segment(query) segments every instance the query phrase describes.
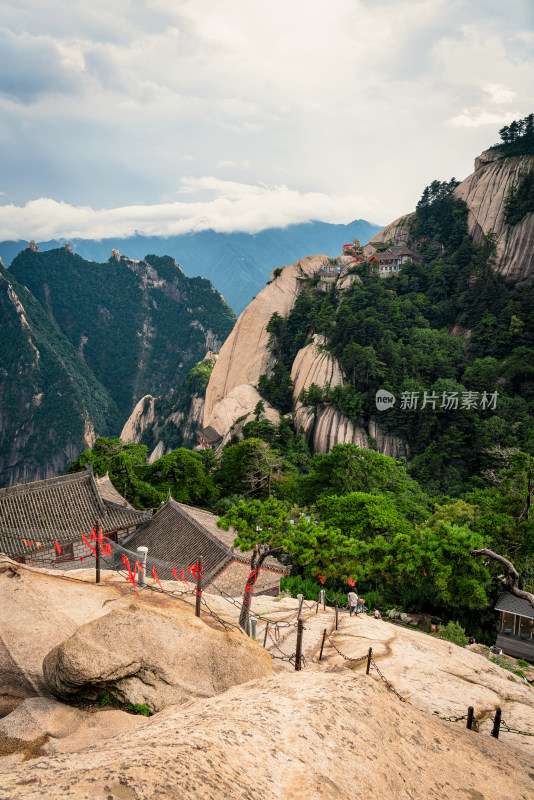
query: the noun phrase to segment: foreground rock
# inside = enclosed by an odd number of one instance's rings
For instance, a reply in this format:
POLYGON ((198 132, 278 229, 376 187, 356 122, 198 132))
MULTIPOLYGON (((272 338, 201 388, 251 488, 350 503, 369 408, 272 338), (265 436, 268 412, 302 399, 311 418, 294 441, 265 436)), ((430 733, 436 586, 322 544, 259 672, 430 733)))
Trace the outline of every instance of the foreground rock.
POLYGON ((44 656, 55 646, 75 632, 77 628, 90 620, 108 613, 124 594, 125 587, 104 585, 96 586, 70 579, 64 579, 19 565, 4 556, 0 561, 0 607, 2 611, 2 635, 0 639, 0 716, 7 714, 26 698, 47 693, 42 677, 42 664, 44 656))
MULTIPOLYGON (((431 714, 460 717, 466 715, 468 706, 474 706, 476 718, 481 722, 481 732, 488 736, 492 727, 491 719, 497 707, 501 707, 503 719, 511 726, 529 732, 532 736, 522 736, 502 731, 499 740, 509 742, 534 755, 534 689, 523 679, 493 663, 485 656, 421 632, 392 623, 360 615, 356 618, 342 615, 341 630, 331 638, 344 655, 355 658, 365 653, 370 645, 379 667, 394 687, 415 706, 431 714)), ((329 665, 346 663, 332 647, 326 646, 323 658, 329 665)), ((365 664, 355 664, 356 671, 364 669, 365 664)))
POLYGON ((272 674, 271 658, 266 651, 242 633, 230 631, 216 631, 192 615, 189 609, 176 602, 173 609, 148 607, 143 600, 137 600, 125 608, 113 610, 105 616, 80 627, 73 635, 52 650, 44 659, 43 672, 46 685, 54 695, 67 700, 96 700, 106 692, 122 703, 145 705, 154 713, 169 705, 181 703, 194 697, 210 697, 225 691, 231 686, 272 674))
POLYGON ((136 729, 149 721, 143 716, 130 714, 118 709, 94 711, 90 712, 70 707, 50 698, 31 698, 26 700, 11 714, 0 721, 0 756, 11 756, 11 762, 18 762, 36 756, 54 753, 70 753, 91 746, 97 741, 118 736, 136 729))
POLYGON ((77 800, 191 800, 200 798, 235 800, 244 798, 268 800, 368 800, 372 797, 382 800, 428 800, 433 797, 442 800, 530 800, 534 761, 513 746, 460 729, 398 701, 384 686, 371 678, 344 670, 327 673, 312 668, 300 673, 285 674, 236 687, 217 697, 170 708, 150 720, 142 729, 95 745, 82 753, 41 758, 19 765, 0 766, 0 795, 15 800, 40 800, 44 797, 68 797, 77 800))

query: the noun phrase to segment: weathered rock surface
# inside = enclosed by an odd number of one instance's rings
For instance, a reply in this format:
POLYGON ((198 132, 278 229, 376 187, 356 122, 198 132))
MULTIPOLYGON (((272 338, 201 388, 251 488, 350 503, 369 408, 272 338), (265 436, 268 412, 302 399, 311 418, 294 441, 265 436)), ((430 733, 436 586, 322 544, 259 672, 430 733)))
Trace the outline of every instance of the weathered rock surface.
POLYGON ((368 800, 371 796, 385 800, 430 800, 457 800, 464 797, 479 800, 530 800, 534 765, 530 757, 513 746, 456 727, 398 701, 378 680, 348 671, 322 672, 313 668, 303 672, 281 675, 235 687, 219 696, 167 709, 138 730, 97 744, 80 754, 56 755, 0 769, 0 788, 11 800, 40 800, 44 797, 70 797, 77 800, 190 800, 194 798, 233 799, 261 796, 262 800, 368 800))
POLYGON ((250 384, 241 384, 232 389, 227 396, 216 403, 212 410, 209 424, 224 437, 221 444, 225 444, 234 433, 239 434, 242 427, 247 422, 255 418, 253 412, 259 400, 263 402, 266 411, 260 415, 260 419, 266 419, 278 425, 281 416, 278 411, 270 406, 267 401, 262 398, 255 387, 250 384))
MULTIPOLYGON (((502 707, 502 718, 511 726, 534 733, 534 689, 522 679, 490 661, 487 657, 421 632, 361 615, 351 619, 343 615, 340 631, 333 636, 333 641, 342 653, 351 657, 359 657, 371 646, 378 665, 392 685, 414 706, 432 714, 436 712, 442 716, 464 716, 471 705, 475 707, 475 717, 482 722, 481 730, 488 735, 496 707, 502 707)), ((527 751, 534 757, 534 737, 520 736, 502 731, 498 742, 508 743, 527 751)), ((327 664, 344 664, 343 659, 329 646, 323 656, 327 664)), ((354 665, 358 672, 362 665, 354 665)))
POLYGON ((291 375, 294 385, 293 400, 296 408, 302 405, 298 400, 300 394, 303 389, 307 390, 312 383, 320 387, 343 385, 343 376, 337 360, 328 353, 321 350, 325 343, 325 337, 314 334, 313 342, 300 350, 297 354, 292 366, 291 375))
POLYGON ((43 754, 74 752, 93 745, 95 741, 99 741, 124 734, 137 729, 147 722, 147 718, 141 715, 134 715, 118 709, 101 710, 89 712, 66 705, 50 698, 37 697, 27 699, 11 714, 0 721, 0 754, 9 752, 18 754, 17 762, 22 760, 37 748, 43 754))
POLYGON ((115 602, 119 601, 124 594, 124 587, 104 585, 96 587, 88 583, 60 579, 12 562, 5 556, 0 562, 0 607, 2 611, 2 633, 0 637, 0 712, 5 714, 14 708, 25 698, 49 693, 43 681, 42 664, 44 656, 54 647, 76 631, 79 626, 109 612, 115 602))
POLYGON ((269 334, 266 327, 273 313, 277 312, 282 316, 286 316, 292 308, 300 289, 299 277, 314 276, 326 259, 325 255, 312 255, 304 258, 290 266, 286 266, 277 277, 271 274, 271 284, 265 287, 241 314, 234 327, 221 349, 206 391, 206 403, 204 413, 204 426, 211 425, 222 434, 215 424, 213 415, 215 407, 236 388, 243 385, 257 386, 260 375, 267 372, 272 363, 272 357, 268 348, 269 334))
MULTIPOLYGON (((475 171, 460 183, 454 192, 455 196, 465 201, 468 207, 468 231, 478 246, 482 243, 484 235, 492 230, 498 235, 496 269, 513 281, 533 280, 534 274, 534 213, 529 214, 517 225, 506 225, 504 218, 504 202, 511 186, 517 184, 521 174, 534 168, 534 156, 509 157, 503 158, 501 154, 489 149, 475 159, 475 171)), ((415 215, 409 214, 398 219, 378 232, 363 249, 367 258, 373 253, 373 242, 388 242, 413 248, 415 243, 410 239, 410 224, 415 215)))
POLYGON ((181 703, 194 697, 209 697, 227 690, 232 685, 272 674, 271 659, 265 650, 241 633, 213 630, 176 602, 173 609, 149 607, 143 600, 136 600, 127 607, 111 611, 105 616, 83 625, 71 636, 47 654, 43 663, 44 680, 50 691, 59 698, 95 700, 106 691, 121 702, 147 705, 151 711, 159 711, 169 705, 181 703))
POLYGON ((154 408, 155 398, 150 395, 144 395, 136 404, 130 416, 123 427, 120 437, 123 441, 128 442, 139 443, 144 430, 150 426, 154 421, 155 417, 154 408))
POLYGON ((302 406, 298 408, 295 417, 294 426, 296 431, 302 430, 303 434, 314 453, 328 453, 334 445, 352 443, 363 449, 368 449, 369 445, 367 435, 364 429, 356 425, 332 406, 325 404, 320 404, 316 410, 309 406, 302 406))
POLYGON ((468 229, 475 242, 480 245, 485 234, 492 230, 498 235, 496 268, 511 280, 518 281, 532 279, 534 275, 534 213, 529 214, 517 225, 506 225, 504 218, 504 202, 511 186, 518 183, 521 173, 527 172, 534 167, 534 156, 510 157, 504 158, 497 152, 488 150, 475 160, 475 171, 456 188, 455 195, 465 201, 469 207, 468 222, 468 229))

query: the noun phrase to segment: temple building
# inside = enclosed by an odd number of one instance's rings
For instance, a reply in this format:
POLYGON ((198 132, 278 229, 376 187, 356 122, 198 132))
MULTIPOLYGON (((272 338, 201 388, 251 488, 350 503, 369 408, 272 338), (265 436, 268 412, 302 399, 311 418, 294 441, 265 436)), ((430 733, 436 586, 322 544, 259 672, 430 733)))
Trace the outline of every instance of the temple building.
POLYGON ((506 654, 516 658, 520 658, 534 662, 534 607, 526 600, 504 591, 499 597, 495 608, 500 614, 499 632, 497 637, 496 646, 506 654))

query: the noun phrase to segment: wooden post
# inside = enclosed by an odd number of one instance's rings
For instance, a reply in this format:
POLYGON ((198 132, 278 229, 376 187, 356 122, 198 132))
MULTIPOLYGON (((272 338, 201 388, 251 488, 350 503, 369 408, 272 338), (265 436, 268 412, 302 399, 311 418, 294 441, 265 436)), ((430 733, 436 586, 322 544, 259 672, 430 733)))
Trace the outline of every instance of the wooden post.
POLYGON ((316 607, 316 615, 318 612, 320 602, 320 598, 321 596, 319 591, 316 607))
POLYGON ((97 537, 95 549, 96 551, 96 574, 95 581, 98 585, 101 581, 101 558, 100 543, 97 537))
POLYGON ((300 672, 301 668, 302 639, 303 633, 303 623, 301 619, 298 620, 297 631, 296 653, 295 656, 295 670, 300 672))
POLYGON ((366 674, 369 675, 371 663, 372 655, 372 648, 370 647, 368 651, 367 663, 366 670, 366 674))
POLYGON ((493 728, 492 732, 492 736, 498 740, 500 728, 501 722, 501 714, 502 712, 499 706, 496 710, 493 728))
POLYGON ((337 597, 336 595, 335 604, 335 629, 337 632, 338 628, 338 602, 337 597))
POLYGON ((269 624, 267 621, 266 623, 265 633, 264 638, 263 645, 264 649, 266 647, 266 643, 269 630, 269 624))
POLYGON ((319 658, 319 660, 322 660, 323 650, 327 635, 327 630, 325 627, 324 631, 321 646, 319 658))
POLYGON ((325 612, 326 608, 326 593, 324 589, 322 591, 323 609, 325 612))
POLYGON ((202 557, 201 555, 197 563, 198 570, 197 571, 196 599, 195 616, 200 617, 201 599, 202 586, 201 583, 202 580, 201 575, 203 555, 202 557))
POLYGON ((473 724, 474 711, 474 707, 470 706, 468 708, 467 721, 466 726, 468 730, 472 730, 473 724))

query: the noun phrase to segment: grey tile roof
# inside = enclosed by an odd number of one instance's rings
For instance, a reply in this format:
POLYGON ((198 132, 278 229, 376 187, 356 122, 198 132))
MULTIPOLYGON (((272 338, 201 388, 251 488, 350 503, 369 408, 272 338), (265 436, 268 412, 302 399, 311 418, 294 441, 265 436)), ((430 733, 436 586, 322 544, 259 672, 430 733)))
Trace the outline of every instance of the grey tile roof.
POLYGON ((198 435, 205 441, 211 443, 215 443, 221 440, 222 437, 213 427, 209 426, 205 428, 198 431, 198 435))
POLYGON ((61 544, 75 541, 82 533, 89 534, 94 523, 100 522, 104 533, 126 530, 149 519, 152 512, 140 512, 129 506, 112 485, 108 478, 96 479, 90 469, 83 472, 9 487, 0 490, 0 550, 11 556, 16 556, 54 545, 54 540, 61 544))
MULTIPOLYGON (((170 498, 155 514, 149 522, 139 528, 121 543, 124 548, 131 550, 143 545, 149 548, 149 558, 168 563, 168 568, 158 568, 158 574, 160 578, 172 579, 172 568, 176 567, 180 575, 181 568, 185 570, 203 556, 204 586, 212 581, 231 561, 236 560, 250 564, 252 552, 242 552, 238 549, 234 549, 233 544, 236 534, 232 529, 225 531, 217 527, 216 523, 219 517, 205 510, 179 503, 170 498)), ((287 574, 289 570, 274 558, 270 557, 263 562, 263 566, 287 574)))
POLYGON ((526 600, 515 596, 507 592, 503 592, 499 597, 496 605, 495 610, 508 612, 517 615, 529 618, 534 620, 534 607, 526 600))

